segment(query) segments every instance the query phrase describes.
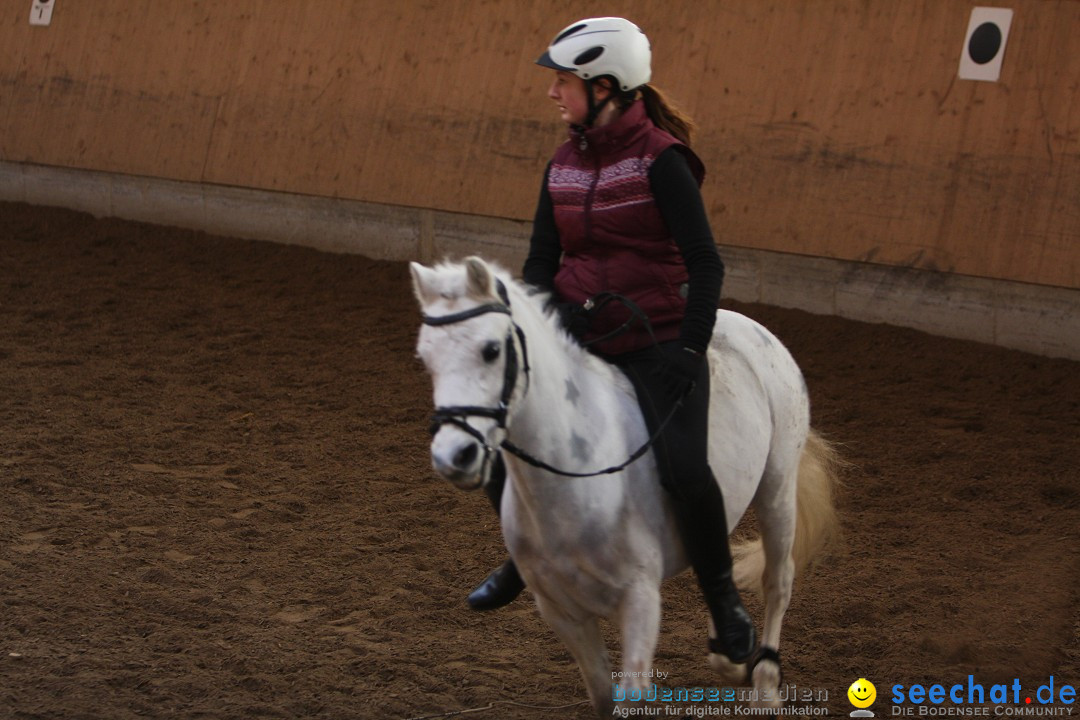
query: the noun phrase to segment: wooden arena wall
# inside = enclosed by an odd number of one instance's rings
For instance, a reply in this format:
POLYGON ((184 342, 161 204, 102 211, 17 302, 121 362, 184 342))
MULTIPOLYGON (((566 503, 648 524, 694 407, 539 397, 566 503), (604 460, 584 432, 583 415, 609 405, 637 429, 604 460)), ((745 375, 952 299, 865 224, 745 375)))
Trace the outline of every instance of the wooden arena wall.
POLYGON ((225 3, 166 0, 55 0, 51 26, 29 25, 30 0, 0 0, 0 160, 292 193, 516 220, 531 217, 543 166, 564 133, 545 94, 548 74, 531 63, 556 31, 585 12, 626 15, 648 30, 654 46, 654 81, 674 97, 701 125, 696 147, 710 169, 704 195, 721 245, 1080 289, 1080 3, 1076 0, 1005 0, 1015 12, 1000 83, 957 80, 957 66, 973 1, 961 0, 622 0, 586 5, 558 0, 317 0, 235 0, 225 3))

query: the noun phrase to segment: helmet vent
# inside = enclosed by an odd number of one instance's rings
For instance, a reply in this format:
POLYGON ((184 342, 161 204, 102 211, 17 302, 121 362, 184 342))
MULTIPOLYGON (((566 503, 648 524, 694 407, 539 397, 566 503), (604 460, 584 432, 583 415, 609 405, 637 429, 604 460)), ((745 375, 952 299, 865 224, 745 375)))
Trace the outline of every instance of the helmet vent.
POLYGON ((567 29, 558 35, 552 43, 552 45, 558 44, 560 42, 570 36, 585 28, 587 24, 578 24, 567 29))
POLYGON ((579 54, 574 60, 574 65, 579 66, 587 64, 594 61, 602 55, 604 51, 604 47, 600 46, 595 46, 579 54))

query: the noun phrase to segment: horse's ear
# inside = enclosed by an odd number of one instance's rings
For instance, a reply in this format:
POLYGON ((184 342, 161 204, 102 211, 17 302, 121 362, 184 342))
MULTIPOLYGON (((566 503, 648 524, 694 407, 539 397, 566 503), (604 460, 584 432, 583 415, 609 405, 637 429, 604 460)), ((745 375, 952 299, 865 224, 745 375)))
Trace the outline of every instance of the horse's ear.
POLYGON ((421 306, 425 306, 431 304, 436 298, 438 294, 433 287, 433 282, 435 271, 417 262, 410 262, 409 266, 411 274, 414 293, 421 306))
POLYGON ((470 256, 464 262, 466 268, 467 284, 467 291, 469 295, 479 299, 494 297, 494 279, 490 268, 480 257, 470 256))

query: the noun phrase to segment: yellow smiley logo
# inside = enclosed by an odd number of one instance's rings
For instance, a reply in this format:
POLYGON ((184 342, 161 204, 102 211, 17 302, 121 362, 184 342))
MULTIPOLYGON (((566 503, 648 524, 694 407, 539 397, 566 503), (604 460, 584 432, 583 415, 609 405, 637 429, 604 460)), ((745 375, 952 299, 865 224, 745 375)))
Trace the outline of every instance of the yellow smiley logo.
POLYGON ((860 678, 851 685, 848 690, 848 698, 852 705, 857 708, 866 708, 873 704, 876 697, 876 688, 872 683, 864 678, 860 678))

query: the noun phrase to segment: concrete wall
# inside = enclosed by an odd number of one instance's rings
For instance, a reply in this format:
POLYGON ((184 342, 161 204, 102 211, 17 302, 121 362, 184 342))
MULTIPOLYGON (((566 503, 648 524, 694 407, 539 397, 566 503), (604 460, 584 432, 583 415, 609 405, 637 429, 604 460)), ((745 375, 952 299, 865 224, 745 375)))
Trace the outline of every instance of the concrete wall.
MULTIPOLYGON (((0 199, 66 207, 96 214, 192 228, 249 238, 304 245, 332 252, 354 252, 381 259, 431 261, 477 253, 516 271, 525 259, 530 223, 431 210, 95 172, 0 162, 0 199)), ((728 269, 723 295, 739 300, 803 309, 809 312, 910 327, 945 336, 973 340, 1039 354, 1080 360, 1080 291, 1022 283, 966 277, 953 274, 732 247, 720 247, 728 269)))

